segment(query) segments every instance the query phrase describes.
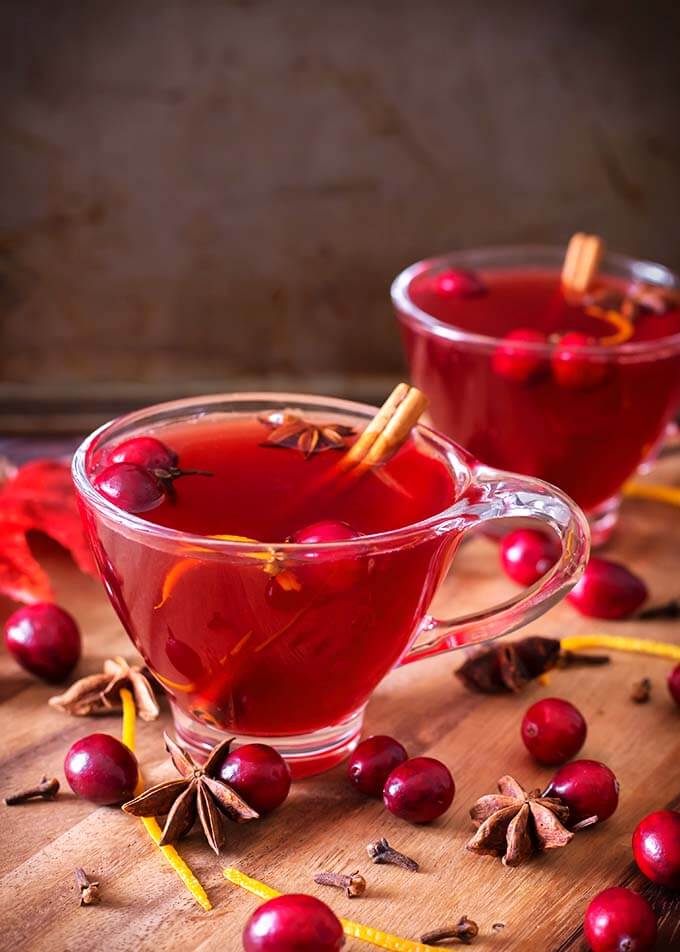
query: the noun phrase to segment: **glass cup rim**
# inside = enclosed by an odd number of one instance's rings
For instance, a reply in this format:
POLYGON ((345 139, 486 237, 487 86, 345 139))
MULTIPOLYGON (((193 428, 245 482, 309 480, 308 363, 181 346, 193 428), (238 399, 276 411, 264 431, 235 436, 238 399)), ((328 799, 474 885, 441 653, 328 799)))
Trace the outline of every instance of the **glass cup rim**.
MULTIPOLYGON (((416 276, 448 267, 481 268, 488 259, 506 259, 509 264, 522 261, 523 257, 539 256, 554 259, 554 264, 561 264, 565 253, 565 247, 545 244, 509 244, 456 251, 421 259, 402 270, 393 280, 390 291, 393 304, 400 318, 419 329, 423 329, 433 335, 480 349, 493 350, 505 340, 501 337, 475 333, 442 321, 417 306, 410 296, 410 284, 416 276)), ((602 272, 607 274, 607 265, 621 271, 628 271, 631 277, 659 286, 680 289, 680 277, 664 265, 614 252, 605 251, 602 261, 602 272)), ((662 338, 618 344, 605 348, 598 345, 578 345, 574 348, 589 356, 597 357, 601 360, 614 360, 618 357, 652 357, 664 352, 680 350, 680 332, 662 338)), ((551 352, 551 344, 542 342, 522 341, 522 350, 548 356, 551 352)))
POLYGON ((455 499, 450 506, 420 521, 382 532, 362 535, 358 538, 325 543, 301 543, 254 541, 250 542, 220 539, 158 525, 117 507, 96 491, 87 474, 86 462, 89 451, 98 441, 111 432, 139 423, 152 416, 171 415, 184 409, 204 407, 209 414, 211 406, 262 401, 264 410, 268 404, 274 410, 281 404, 295 408, 307 405, 321 405, 370 419, 379 408, 364 403, 320 395, 270 391, 230 392, 189 397, 150 405, 112 419, 98 427, 83 440, 74 453, 72 461, 72 478, 79 496, 110 523, 142 537, 177 545, 183 549, 198 547, 197 557, 218 553, 228 556, 249 555, 266 552, 286 553, 287 557, 312 553, 330 554, 342 548, 343 552, 366 551, 367 547, 382 550, 388 545, 397 548, 411 541, 447 533, 452 527, 448 522, 457 518, 466 506, 465 493, 475 481, 473 459, 463 448, 438 431, 420 422, 417 426, 418 432, 426 437, 430 446, 434 444, 440 457, 447 466, 456 489, 455 499))

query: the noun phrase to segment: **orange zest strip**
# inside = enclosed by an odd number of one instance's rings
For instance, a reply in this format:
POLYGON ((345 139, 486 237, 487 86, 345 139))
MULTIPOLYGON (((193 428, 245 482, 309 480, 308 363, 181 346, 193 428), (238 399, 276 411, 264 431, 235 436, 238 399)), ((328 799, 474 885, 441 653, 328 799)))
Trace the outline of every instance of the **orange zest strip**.
POLYGON ((663 642, 651 641, 623 636, 598 634, 594 635, 578 635, 561 639, 561 646, 564 651, 577 651, 592 648, 602 648, 649 655, 680 661, 680 646, 663 642))
POLYGON ((680 506, 680 487, 657 484, 649 484, 632 481, 626 484, 623 488, 623 493, 625 496, 651 500, 660 502, 664 502, 676 506, 680 506))
MULTIPOLYGON (((170 846, 160 846, 159 848, 167 861, 201 907, 208 912, 212 909, 212 905, 201 883, 188 865, 182 859, 174 847, 170 846)), ((122 723, 122 741, 133 753, 135 749, 136 719, 136 711, 133 696, 129 689, 123 688, 120 692, 123 712, 122 723)), ((162 836, 162 831, 156 820, 151 817, 142 818, 142 822, 150 838, 158 845, 162 836)), ((139 795, 144 790, 144 781, 140 770, 135 796, 139 795)))
POLYGON ((561 275, 562 284, 565 290, 577 294, 582 294, 588 290, 595 276, 604 251, 604 245, 600 236, 581 233, 575 233, 570 240, 567 249, 561 275))
POLYGON ((588 315, 613 324, 616 329, 615 333, 598 339, 599 344, 605 346, 615 346, 626 342, 633 336, 634 330, 632 322, 618 311, 612 310, 606 310, 598 306, 593 305, 586 308, 585 311, 588 315))
MULTIPOLYGON (((167 573, 163 581, 160 599, 154 606, 155 610, 161 608, 170 597, 178 582, 188 571, 202 564, 200 559, 188 557, 175 563, 167 573)), ((237 535, 217 534, 209 537, 217 540, 258 544, 258 540, 248 537, 237 535)), ((249 553, 249 557, 267 562, 266 572, 275 561, 277 556, 274 551, 249 553)), ((195 551, 205 551, 198 546, 190 547, 195 551)))
MULTIPOLYGON (((349 937, 359 939, 391 952, 441 952, 441 947, 436 947, 400 937, 350 920, 340 918, 344 933, 349 937)), ((235 868, 227 868, 223 870, 224 877, 235 885, 265 900, 279 897, 281 893, 269 886, 248 876, 235 868)))

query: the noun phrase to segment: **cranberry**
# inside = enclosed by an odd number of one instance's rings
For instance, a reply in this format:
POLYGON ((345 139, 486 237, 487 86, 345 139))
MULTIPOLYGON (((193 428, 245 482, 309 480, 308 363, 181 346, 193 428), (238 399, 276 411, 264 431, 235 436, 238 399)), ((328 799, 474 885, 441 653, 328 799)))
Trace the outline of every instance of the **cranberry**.
POLYGON ((561 764, 573 757, 582 747, 586 737, 587 729, 586 722, 579 710, 568 701, 557 698, 546 698, 532 705, 525 714, 521 726, 522 739, 530 754, 540 763, 547 765, 561 764))
POLYGON ((487 287, 475 272, 461 269, 449 269, 442 272, 437 276, 435 288, 437 293, 443 297, 453 297, 468 298, 481 296, 487 293, 487 287))
POLYGON ((16 610, 7 620, 4 627, 5 644, 15 659, 24 669, 49 682, 58 682, 66 678, 76 665, 81 655, 81 638, 77 624, 70 614, 56 605, 49 603, 38 603, 16 610))
POLYGON ((105 498, 120 508, 131 513, 141 513, 157 507, 163 500, 165 496, 163 485, 153 473, 137 464, 122 462, 109 465, 93 479, 93 484, 105 498))
POLYGON ((256 909, 247 922, 242 936, 244 952, 336 952, 345 944, 342 925, 331 909, 317 898, 302 894, 288 894, 271 899, 256 909))
POLYGON ((619 784, 614 774, 605 764, 591 760, 578 760, 565 765, 556 772, 545 791, 545 796, 557 796, 569 807, 569 824, 573 825, 595 815, 600 823, 610 817, 617 809, 619 794, 619 784))
POLYGON ((680 889, 680 814, 670 810, 660 810, 649 814, 640 821, 633 834, 632 844, 635 861, 643 874, 653 882, 672 889, 680 889))
POLYGON ((657 924, 655 915, 648 901, 643 897, 629 889, 621 887, 612 887, 601 892, 591 901, 587 908, 584 919, 584 933, 592 952, 644 952, 653 948, 657 935, 657 924))
POLYGON ((118 463, 130 463, 149 469, 173 470, 178 465, 178 457, 176 453, 155 437, 142 436, 129 439, 112 448, 105 456, 107 464, 118 463))
POLYGON ((504 570, 510 578, 522 585, 532 585, 548 571, 559 559, 561 552, 560 544, 554 535, 531 529, 518 529, 507 534, 503 539, 501 545, 501 559, 504 570))
POLYGON ((621 564, 597 557, 591 557, 582 577, 568 596, 568 600, 581 614, 591 617, 615 620, 626 618, 635 612, 647 598, 648 592, 643 581, 621 564))
POLYGON ((407 760, 408 755, 404 747, 394 738, 384 735, 374 735, 367 738, 358 745, 349 761, 348 768, 348 775, 352 784, 363 793, 380 799, 388 776, 397 766, 407 760))
MULTIPOLYGON (((365 560, 354 556, 343 556, 339 553, 324 556, 323 561, 317 567, 313 564, 316 554, 305 560, 306 564, 295 573, 302 579, 303 588, 305 580, 322 585, 326 589, 336 592, 350 588, 360 580, 365 571, 365 560)), ((315 523, 296 531, 289 539, 293 543, 313 546, 320 544, 342 542, 360 538, 362 534, 344 521, 326 520, 315 523)))
POLYGON ((260 743, 254 743, 241 746, 229 754, 221 766, 219 773, 220 779, 225 781, 255 810, 261 814, 269 813, 283 803, 288 796, 291 784, 291 775, 288 765, 280 754, 273 747, 260 743))
POLYGON ((455 785, 451 773, 445 765, 436 759, 425 757, 419 757, 406 760, 392 771, 387 778, 383 792, 383 800, 386 806, 394 815, 413 823, 424 823, 438 818, 451 806, 455 792, 455 785))
POLYGON ((600 385, 607 373, 607 364, 589 354, 582 352, 582 348, 591 346, 595 343, 594 339, 581 332, 570 332, 563 335, 554 350, 551 363, 553 376, 559 385, 568 389, 584 389, 600 385))
POLYGON ((680 705, 680 663, 669 674, 667 682, 669 691, 676 704, 680 705))
POLYGON ((524 383, 538 376, 544 370, 545 364, 543 350, 521 345, 526 344, 546 344, 546 337, 542 332, 529 328, 519 328, 507 333, 492 355, 492 368, 497 375, 519 383, 524 383))
POLYGON ((117 739, 104 733, 95 733, 80 739, 73 744, 67 753, 64 764, 66 779, 76 795, 101 805, 117 805, 132 798, 138 779, 138 763, 133 753, 117 739))

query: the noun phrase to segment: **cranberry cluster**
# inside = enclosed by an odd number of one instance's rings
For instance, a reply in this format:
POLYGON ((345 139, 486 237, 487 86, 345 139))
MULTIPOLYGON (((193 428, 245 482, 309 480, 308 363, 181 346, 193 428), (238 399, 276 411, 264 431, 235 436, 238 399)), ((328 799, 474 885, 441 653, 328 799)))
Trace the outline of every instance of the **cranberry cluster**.
POLYGON ((449 769, 438 760, 428 757, 409 758, 405 748, 394 738, 384 735, 373 735, 358 745, 348 764, 348 776, 351 783, 364 794, 382 799, 387 809, 395 815, 412 823, 426 823, 438 818, 451 806, 455 792, 455 784, 449 769))
POLYGON ((158 439, 146 435, 129 439, 108 450, 104 450, 98 462, 99 470, 93 480, 93 484, 105 499, 127 512, 135 514, 146 512, 157 507, 166 499, 174 496, 174 482, 181 477, 191 475, 212 475, 201 471, 180 469, 177 454, 158 439))
POLYGON ((527 383, 541 378, 550 373, 557 384, 566 389, 588 389, 598 385, 606 378, 608 366, 606 360, 585 349, 597 344, 595 339, 581 332, 570 332, 561 336, 553 346, 549 358, 546 357, 546 348, 552 343, 543 332, 532 328, 517 328, 505 336, 492 355, 492 368, 497 375, 516 383, 527 383))
MULTIPOLYGON (((620 620, 631 616, 638 610, 648 597, 647 587, 641 579, 624 566, 611 560, 592 556, 582 577, 568 596, 568 600, 582 615, 611 620, 620 620)), ((509 533, 502 539, 500 553, 502 566, 508 576, 522 585, 533 585, 559 560, 560 548, 556 537, 534 529, 520 529, 509 533)))

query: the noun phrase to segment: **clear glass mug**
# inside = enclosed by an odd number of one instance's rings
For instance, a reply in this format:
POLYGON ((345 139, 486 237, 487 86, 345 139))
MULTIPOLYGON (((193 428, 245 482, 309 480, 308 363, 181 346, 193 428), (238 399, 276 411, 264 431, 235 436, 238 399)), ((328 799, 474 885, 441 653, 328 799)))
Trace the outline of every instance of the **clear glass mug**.
MULTIPOLYGON (((481 275, 509 270, 553 272, 558 279, 564 257, 564 248, 537 246, 511 246, 458 252, 417 262, 396 277, 391 290, 393 305, 399 320, 413 383, 429 396, 431 423, 489 465, 538 477, 560 487, 584 509, 590 521, 593 544, 605 542, 617 521, 623 484, 641 467, 651 465, 680 406, 680 333, 604 347, 595 345, 578 349, 580 354, 600 369, 601 383, 583 390, 563 388, 548 374, 527 382, 506 379, 494 371, 493 357, 503 338, 478 334, 447 323, 414 302, 412 283, 454 268, 473 271, 481 275)), ((661 265, 607 252, 601 264, 600 273, 627 282, 636 281, 676 291, 680 290, 680 278, 661 265)), ((549 366, 552 344, 529 342, 521 348, 549 366)), ((515 318, 519 327, 523 325, 521 312, 515 318)))
POLYGON ((247 543, 194 535, 160 526, 114 507, 92 487, 89 475, 96 453, 133 435, 152 432, 162 439, 164 426, 214 415, 227 426, 231 420, 295 406, 309 419, 335 420, 361 429, 375 413, 374 407, 326 397, 266 393, 224 395, 187 399, 142 410, 109 423, 88 437, 74 455, 73 475, 88 536, 109 598, 146 665, 169 696, 177 734, 199 757, 226 735, 236 737, 236 744, 258 741, 273 744, 288 760, 296 777, 326 769, 344 758, 358 742, 366 705, 373 690, 392 668, 419 659, 498 637, 529 622, 562 598, 580 577, 588 555, 589 539, 585 516, 564 494, 540 481, 497 471, 480 464, 443 435, 419 425, 416 439, 442 462, 455 490, 454 504, 417 524, 348 541, 315 545, 247 543), (553 530, 562 542, 561 559, 537 584, 508 601, 459 619, 435 619, 427 609, 462 540, 470 531, 495 519, 530 519, 553 530), (312 564, 322 574, 351 564, 354 582, 286 613, 272 609, 264 596, 272 563, 297 573, 312 564), (170 597, 167 579, 178 582, 170 597))

